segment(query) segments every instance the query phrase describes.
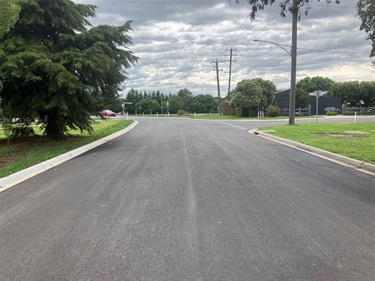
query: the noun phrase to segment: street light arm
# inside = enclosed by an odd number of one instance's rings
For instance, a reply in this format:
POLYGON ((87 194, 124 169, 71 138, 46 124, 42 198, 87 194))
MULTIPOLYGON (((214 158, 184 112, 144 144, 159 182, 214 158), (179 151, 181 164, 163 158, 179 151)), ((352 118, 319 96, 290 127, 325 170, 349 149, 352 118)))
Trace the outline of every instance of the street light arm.
POLYGON ((265 40, 258 40, 256 39, 252 41, 257 42, 262 42, 272 44, 277 46, 282 49, 287 53, 288 53, 289 56, 292 56, 291 52, 284 48, 284 47, 277 43, 265 40))

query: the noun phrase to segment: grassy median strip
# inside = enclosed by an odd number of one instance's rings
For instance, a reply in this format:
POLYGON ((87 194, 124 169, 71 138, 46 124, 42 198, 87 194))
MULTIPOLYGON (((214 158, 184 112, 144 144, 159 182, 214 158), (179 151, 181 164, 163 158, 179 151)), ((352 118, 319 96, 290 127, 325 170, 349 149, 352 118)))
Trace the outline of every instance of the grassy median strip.
POLYGON ((266 127, 258 129, 269 134, 301 143, 321 149, 373 164, 375 164, 375 122, 370 122, 368 123, 314 123, 294 125, 287 125, 271 127, 266 127))
POLYGON ((9 146, 5 136, 0 130, 0 178, 22 170, 29 167, 67 152, 107 136, 128 127, 133 121, 116 120, 110 119, 106 119, 104 120, 95 120, 93 127, 94 131, 91 135, 85 132, 81 134, 79 131, 70 131, 66 141, 51 141, 44 137, 39 129, 35 128, 34 130, 37 135, 33 137, 11 139, 9 146))
POLYGON ((286 119, 290 118, 288 116, 268 117, 259 118, 255 117, 244 117, 233 115, 228 115, 210 114, 189 114, 188 117, 192 118, 190 119, 209 120, 271 120, 282 119, 286 119))

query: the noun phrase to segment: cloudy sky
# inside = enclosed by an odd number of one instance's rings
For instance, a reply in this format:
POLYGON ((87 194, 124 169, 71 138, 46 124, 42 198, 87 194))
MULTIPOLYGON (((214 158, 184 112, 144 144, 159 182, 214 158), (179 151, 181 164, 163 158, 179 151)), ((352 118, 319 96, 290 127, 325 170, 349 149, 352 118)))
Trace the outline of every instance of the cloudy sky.
MULTIPOLYGON (((132 26, 134 30, 130 35, 133 39, 134 45, 130 48, 140 59, 138 64, 128 72, 129 76, 124 94, 131 88, 149 91, 158 90, 164 93, 174 93, 186 87, 194 94, 210 94, 217 97, 217 83, 214 61, 219 60, 221 96, 226 96, 228 88, 229 68, 229 50, 233 49, 232 81, 231 86, 232 90, 240 80, 260 77, 274 82, 279 90, 290 88, 290 56, 281 48, 272 44, 252 41, 256 39, 269 41, 279 44, 289 51, 291 43, 291 14, 282 19, 277 3, 258 13, 255 20, 249 19, 250 5, 244 0, 239 4, 229 3, 225 0, 104 0, 73 0, 78 3, 97 5, 97 19, 90 21, 94 24, 120 25, 129 20, 133 21, 132 26)), ((371 45, 366 39, 366 33, 359 30, 360 22, 356 15, 355 0, 342 0, 340 5, 332 4, 328 6, 315 0, 308 15, 302 17, 298 25, 297 81, 305 77, 321 76, 330 78, 336 81, 375 81, 375 70, 371 65, 370 53, 371 45)))

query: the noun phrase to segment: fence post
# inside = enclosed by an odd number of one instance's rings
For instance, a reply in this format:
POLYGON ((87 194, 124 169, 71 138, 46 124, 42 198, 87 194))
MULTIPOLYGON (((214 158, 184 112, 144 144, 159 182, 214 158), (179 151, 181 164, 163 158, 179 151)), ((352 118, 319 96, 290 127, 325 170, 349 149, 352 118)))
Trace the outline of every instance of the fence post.
POLYGON ((308 116, 311 116, 311 104, 309 104, 308 107, 308 116))

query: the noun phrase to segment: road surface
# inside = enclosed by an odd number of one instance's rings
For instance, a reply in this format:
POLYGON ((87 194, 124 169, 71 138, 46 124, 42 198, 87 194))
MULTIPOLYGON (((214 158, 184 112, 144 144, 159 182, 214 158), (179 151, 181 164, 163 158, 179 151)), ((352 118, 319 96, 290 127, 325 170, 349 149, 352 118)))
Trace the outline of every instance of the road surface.
POLYGON ((0 193, 0 280, 9 280, 248 280, 375 280, 375 178, 371 176, 274 142, 249 134, 246 130, 260 126, 255 122, 203 121, 175 119, 140 118, 139 123, 132 131, 80 156, 0 193))

